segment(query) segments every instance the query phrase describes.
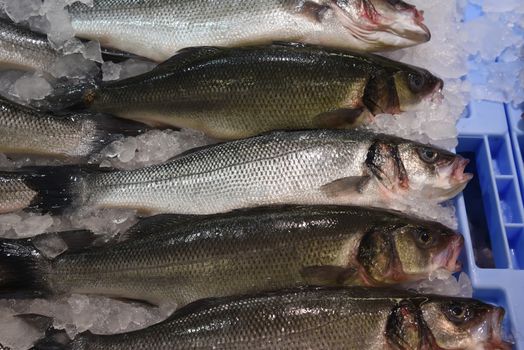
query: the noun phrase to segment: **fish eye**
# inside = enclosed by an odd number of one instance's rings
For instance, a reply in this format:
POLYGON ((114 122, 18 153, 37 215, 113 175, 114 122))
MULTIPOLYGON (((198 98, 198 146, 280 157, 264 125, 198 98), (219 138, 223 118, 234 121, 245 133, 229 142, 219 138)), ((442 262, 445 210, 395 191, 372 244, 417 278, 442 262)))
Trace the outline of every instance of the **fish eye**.
POLYGON ((455 322, 464 322, 468 320, 470 315, 469 316, 469 311, 467 307, 460 303, 454 302, 453 302, 448 305, 447 310, 447 314, 450 321, 455 322))
POLYGON ((439 153, 432 149, 427 147, 425 147, 418 149, 418 151, 419 155, 422 160, 427 163, 431 164, 437 161, 439 154, 439 153))
POLYGON ((408 76, 408 81, 409 87, 412 92, 420 92, 424 86, 425 82, 425 78, 420 74, 414 73, 410 73, 408 76))
POLYGON ((387 1, 390 5, 394 6, 400 3, 402 1, 400 0, 387 0, 387 1))
POLYGON ((422 246, 425 247, 429 246, 434 242, 434 238, 432 234, 426 230, 418 230, 416 234, 416 238, 418 243, 422 246))

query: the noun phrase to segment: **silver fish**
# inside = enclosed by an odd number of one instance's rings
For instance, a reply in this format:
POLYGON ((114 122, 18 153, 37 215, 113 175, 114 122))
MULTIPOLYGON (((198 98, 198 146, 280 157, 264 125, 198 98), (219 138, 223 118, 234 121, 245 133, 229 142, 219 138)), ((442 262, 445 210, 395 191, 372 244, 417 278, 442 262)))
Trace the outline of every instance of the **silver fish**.
POLYGON ((17 25, 6 19, 0 19, 0 68, 48 72, 56 61, 61 55, 52 48, 46 36, 17 25))
POLYGON ((75 33, 78 37, 101 41, 102 45, 133 53, 157 61, 164 61, 182 48, 197 46, 236 46, 269 43, 273 41, 295 41, 332 47, 354 49, 362 51, 382 51, 415 45, 430 40, 430 32, 423 23, 423 16, 415 7, 399 0, 338 0, 334 1, 320 0, 239 0, 225 1, 203 0, 95 0, 92 6, 79 3, 72 4, 69 8, 75 33))
POLYGON ((99 151, 109 143, 119 138, 124 134, 136 134, 147 127, 141 124, 134 123, 105 115, 78 113, 61 116, 57 116, 35 110, 0 97, 0 152, 10 154, 19 154, 67 158, 73 160, 82 160, 99 151))
POLYGON ((411 349, 415 350, 444 349, 510 349, 511 345, 501 339, 501 325, 505 309, 472 299, 418 294, 386 289, 351 288, 347 289, 328 289, 308 288, 300 290, 287 290, 250 296, 209 299, 197 302, 177 311, 167 320, 143 330, 123 334, 109 335, 95 335, 88 332, 78 335, 72 342, 60 342, 49 338, 36 345, 35 350, 88 350, 138 349, 142 350, 195 349, 227 349, 231 350, 264 349, 302 350, 307 349, 358 350, 411 349))
MULTIPOLYGON (((464 188, 472 176, 463 172, 468 161, 457 155, 437 148, 396 137, 365 132, 340 130, 310 130, 306 131, 277 132, 202 148, 182 155, 164 164, 128 171, 85 171, 57 167, 32 170, 28 173, 18 172, 24 184, 38 193, 33 199, 32 207, 45 210, 59 209, 69 205, 103 207, 135 208, 146 213, 208 214, 261 205, 284 204, 347 204, 396 208, 414 195, 437 202, 452 198, 464 188)), ((0 177, 0 193, 2 193, 2 174, 12 179, 13 173, 2 173, 0 177)))

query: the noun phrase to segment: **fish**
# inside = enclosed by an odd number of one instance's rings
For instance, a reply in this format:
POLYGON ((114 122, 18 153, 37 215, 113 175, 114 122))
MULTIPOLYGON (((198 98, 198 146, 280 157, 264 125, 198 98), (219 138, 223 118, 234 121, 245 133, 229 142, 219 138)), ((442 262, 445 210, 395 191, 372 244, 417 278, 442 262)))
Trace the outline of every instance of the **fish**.
POLYGON ((310 288, 268 292, 254 295, 235 296, 201 300, 175 311, 167 320, 142 330, 112 335, 97 335, 87 332, 77 335, 72 341, 55 339, 48 337, 35 345, 35 350, 56 349, 84 350, 137 349, 287 349, 368 349, 372 350, 395 349, 511 349, 510 344, 501 338, 502 322, 505 313, 504 308, 484 303, 476 299, 419 294, 387 289, 351 288, 310 288))
POLYGON ((52 157, 77 161, 81 161, 96 153, 113 141, 121 138, 125 135, 137 135, 149 129, 145 125, 105 115, 90 113, 72 113, 59 116, 37 110, 11 101, 0 96, 0 152, 12 155, 26 155, 52 157))
POLYGON ((59 52, 53 49, 48 40, 46 35, 32 31, 22 26, 15 24, 8 19, 0 18, 0 69, 13 69, 27 71, 32 71, 49 72, 55 63, 61 56, 59 52))
POLYGON ((430 40, 430 31, 423 23, 423 13, 414 6, 398 0, 338 0, 334 1, 318 0, 311 1, 295 0, 237 0, 226 2, 207 0, 181 1, 177 0, 94 0, 92 5, 75 3, 68 7, 74 32, 77 37, 99 41, 102 46, 110 47, 162 62, 179 50, 187 47, 217 45, 222 46, 238 46, 270 43, 274 41, 296 41, 330 47, 352 49, 363 51, 384 51, 416 45, 430 40))
MULTIPOLYGON (((63 254, 52 260, 45 259, 27 240, 2 240, 0 244, 0 272, 0 290, 13 290, 24 284, 35 292, 51 295, 82 293, 145 301, 157 305, 174 302, 180 306, 205 298, 249 293, 307 285, 363 285, 370 286, 397 285, 404 282, 424 279, 437 269, 445 269, 453 273, 460 270, 461 264, 457 260, 463 245, 463 237, 441 224, 414 218, 395 212, 369 208, 329 206, 276 206, 263 208, 259 207, 208 216, 188 215, 162 215, 145 219, 125 233, 119 242, 63 254), (24 282, 2 277, 17 276, 24 282)), ((61 232, 62 237, 75 237, 67 232, 61 232)))
POLYGON ((200 47, 185 49, 150 72, 130 78, 112 82, 92 83, 72 89, 68 87, 58 90, 43 102, 43 109, 60 110, 67 108, 87 109, 141 122, 158 127, 166 126, 197 129, 214 138, 225 140, 243 138, 274 130, 331 128, 354 128, 364 123, 371 123, 374 115, 381 113, 397 114, 415 108, 422 100, 432 98, 443 88, 443 81, 424 69, 397 62, 375 55, 332 50, 320 47, 293 43, 282 43, 273 45, 236 48, 200 47))
POLYGON ((20 169, 16 172, 0 172, 0 196, 8 191, 3 188, 5 179, 15 180, 36 192, 27 209, 55 213, 74 207, 113 208, 133 208, 145 215, 165 213, 190 214, 211 214, 249 207, 280 204, 343 204, 401 209, 406 207, 412 197, 432 202, 441 202, 453 197, 462 191, 473 175, 463 172, 469 161, 460 156, 438 148, 393 136, 353 130, 307 130, 275 132, 244 139, 211 145, 184 153, 165 163, 133 170, 121 170, 75 167, 49 167, 20 169))

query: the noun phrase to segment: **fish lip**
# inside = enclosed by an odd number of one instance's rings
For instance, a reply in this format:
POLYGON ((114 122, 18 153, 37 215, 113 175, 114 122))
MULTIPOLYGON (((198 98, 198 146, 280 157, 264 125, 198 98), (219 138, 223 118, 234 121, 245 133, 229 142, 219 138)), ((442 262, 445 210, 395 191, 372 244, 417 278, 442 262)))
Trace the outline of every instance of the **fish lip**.
POLYGON ((459 272, 462 268, 462 263, 458 259, 462 251, 464 244, 464 240, 463 236, 457 233, 454 233, 451 239, 448 243, 443 251, 435 255, 432 261, 432 265, 436 268, 440 269, 442 268, 447 270, 451 273, 459 272))
POLYGON ((473 177, 473 174, 469 173, 464 173, 464 171, 466 167, 469 163, 469 159, 464 158, 460 156, 457 156, 452 165, 451 182, 455 184, 461 184, 469 182, 473 177))
POLYGON ((462 251, 464 244, 464 239, 462 235, 457 234, 454 238, 451 243, 451 247, 446 266, 447 270, 453 273, 461 271, 462 267, 462 263, 458 259, 458 258, 462 251))
POLYGON ((505 310, 501 307, 495 307, 490 311, 491 315, 490 324, 490 337, 486 345, 485 349, 489 349, 508 350, 512 349, 513 345, 511 342, 502 339, 502 322, 505 314, 505 310))

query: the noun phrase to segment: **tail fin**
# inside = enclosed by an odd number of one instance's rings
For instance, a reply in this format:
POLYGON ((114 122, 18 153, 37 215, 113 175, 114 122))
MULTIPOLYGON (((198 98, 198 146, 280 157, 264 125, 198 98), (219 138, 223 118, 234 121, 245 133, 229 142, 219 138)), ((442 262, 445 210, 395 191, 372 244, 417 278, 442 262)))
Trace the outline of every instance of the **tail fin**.
POLYGON ((31 106, 40 110, 44 110, 56 112, 67 110, 81 110, 85 109, 93 102, 99 83, 93 80, 84 80, 74 84, 69 81, 63 81, 59 80, 53 84, 53 92, 44 99, 42 100, 34 100, 30 102, 31 106))
POLYGON ((64 210, 78 204, 83 204, 79 201, 81 193, 81 185, 85 176, 90 173, 103 171, 101 169, 88 166, 72 166, 51 166, 31 167, 21 168, 17 170, 8 172, 0 172, 0 212, 8 212, 23 209, 28 209, 40 212, 50 212, 54 214, 60 213, 64 210))
POLYGON ((0 242, 0 295, 19 296, 32 295, 30 296, 48 294, 48 287, 44 277, 48 262, 34 247, 28 240, 14 240, 2 239, 0 242))
POLYGON ((71 339, 67 335, 66 330, 59 330, 51 328, 46 332, 45 337, 36 342, 30 350, 71 350, 73 347, 71 339))
POLYGON ((86 129, 93 132, 86 133, 80 146, 75 149, 76 155, 82 157, 94 155, 99 152, 105 147, 112 142, 121 139, 126 136, 137 136, 151 129, 144 124, 103 114, 80 113, 76 113, 69 116, 72 118, 84 119, 83 125, 87 125, 86 129))

